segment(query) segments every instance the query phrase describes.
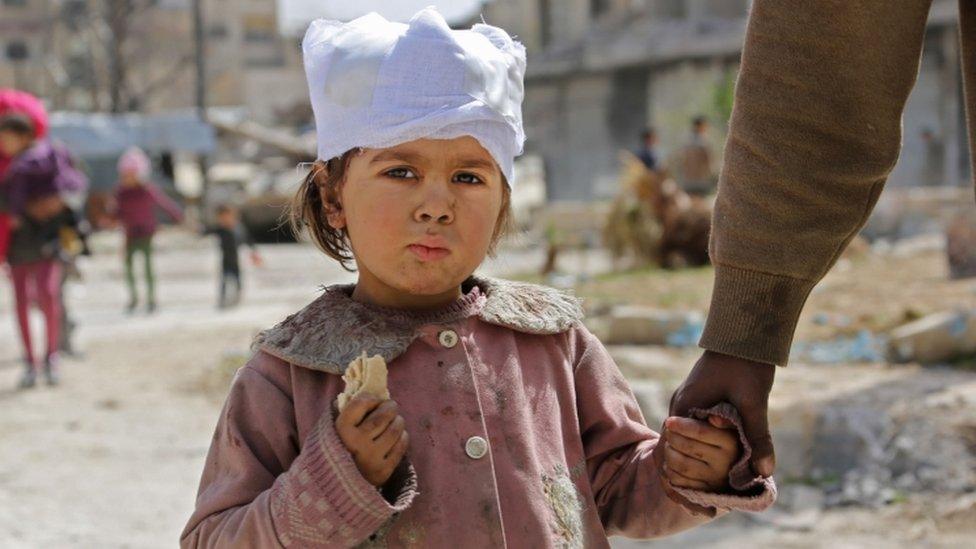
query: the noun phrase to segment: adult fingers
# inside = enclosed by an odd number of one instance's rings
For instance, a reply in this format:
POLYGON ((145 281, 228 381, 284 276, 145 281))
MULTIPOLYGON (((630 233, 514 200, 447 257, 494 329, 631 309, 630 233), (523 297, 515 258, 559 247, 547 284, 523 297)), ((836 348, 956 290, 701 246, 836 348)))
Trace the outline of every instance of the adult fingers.
POLYGON ((768 426, 767 409, 766 401, 759 405, 741 405, 737 407, 742 418, 744 431, 752 451, 750 462, 755 473, 764 477, 771 477, 775 470, 775 452, 768 426))
POLYGON ((383 402, 380 398, 364 394, 355 397, 349 401, 344 409, 340 412, 336 422, 337 427, 354 427, 359 425, 366 416, 383 402))
POLYGON ((365 417, 358 427, 361 433, 372 441, 381 435, 398 415, 398 406, 396 402, 391 400, 385 400, 365 417))

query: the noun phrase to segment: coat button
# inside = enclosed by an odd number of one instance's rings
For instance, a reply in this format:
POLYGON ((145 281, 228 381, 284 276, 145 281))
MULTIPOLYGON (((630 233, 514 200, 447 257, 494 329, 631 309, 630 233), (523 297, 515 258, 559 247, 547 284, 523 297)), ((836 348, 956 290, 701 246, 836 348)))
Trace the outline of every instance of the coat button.
POLYGON ((479 436, 471 436, 466 442, 465 447, 465 451, 468 456, 473 459, 481 459, 488 452, 488 444, 486 440, 479 436))
POLYGON ((438 338, 440 344, 444 347, 449 349, 455 347, 459 340, 458 334, 452 330, 444 330, 439 333, 438 338))

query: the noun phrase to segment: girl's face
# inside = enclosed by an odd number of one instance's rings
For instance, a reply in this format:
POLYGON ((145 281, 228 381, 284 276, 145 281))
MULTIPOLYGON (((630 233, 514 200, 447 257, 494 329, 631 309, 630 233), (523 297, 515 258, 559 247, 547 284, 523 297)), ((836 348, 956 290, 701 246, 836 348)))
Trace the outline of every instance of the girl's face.
POLYGON ((25 150, 29 148, 33 140, 30 136, 21 135, 12 131, 4 131, 0 133, 0 153, 8 157, 15 157, 25 150))
POLYGON ((346 228, 360 275, 357 290, 371 301, 390 306, 434 306, 459 296, 461 283, 472 274, 487 255, 503 203, 502 174, 491 156, 472 136, 447 140, 422 139, 385 149, 367 149, 351 159, 340 192, 340 207, 329 214, 330 225, 336 229, 346 228))
POLYGON ((136 172, 129 170, 127 170, 120 173, 120 182, 123 187, 127 188, 138 187, 141 183, 140 178, 136 172))

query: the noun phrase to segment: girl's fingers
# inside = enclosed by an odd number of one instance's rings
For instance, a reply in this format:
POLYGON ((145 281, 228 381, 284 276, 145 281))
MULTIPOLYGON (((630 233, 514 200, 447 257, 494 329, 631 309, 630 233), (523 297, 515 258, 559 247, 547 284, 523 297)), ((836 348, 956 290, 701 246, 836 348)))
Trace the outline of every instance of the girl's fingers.
POLYGON ((666 469, 668 480, 673 486, 706 491, 710 489, 709 485, 703 481, 691 479, 680 474, 666 467, 666 469))
POLYGON ((689 418, 677 417, 671 417, 666 420, 665 424, 668 431, 677 433, 700 442, 721 448, 728 448, 735 445, 737 440, 735 431, 718 428, 711 425, 707 422, 689 418))
POLYGON ((391 449, 386 455, 384 459, 396 466, 404 456, 409 446, 409 437, 408 432, 404 430, 401 433, 399 438, 391 449))
POLYGON ((355 427, 359 425, 367 415, 380 405, 383 402, 378 398, 366 395, 361 395, 350 400, 342 412, 340 412, 336 421, 337 427, 355 427))
POLYGON ((386 400, 374 409, 362 422, 358 427, 361 433, 370 440, 375 440, 385 432, 389 426, 398 415, 398 405, 393 400, 386 400))
POLYGON ((373 443, 376 450, 376 455, 383 459, 388 454, 398 441, 401 435, 405 430, 405 422, 402 416, 396 416, 385 431, 376 438, 373 443))
POLYGON ((676 432, 669 432, 667 435, 667 442, 669 447, 689 457, 706 463, 713 466, 720 465, 724 460, 723 454, 724 450, 715 446, 709 445, 684 436, 676 432))
POLYGON ((712 480, 714 474, 708 464, 702 461, 687 456, 670 447, 665 447, 665 458, 667 467, 671 470, 693 480, 706 481, 712 480))

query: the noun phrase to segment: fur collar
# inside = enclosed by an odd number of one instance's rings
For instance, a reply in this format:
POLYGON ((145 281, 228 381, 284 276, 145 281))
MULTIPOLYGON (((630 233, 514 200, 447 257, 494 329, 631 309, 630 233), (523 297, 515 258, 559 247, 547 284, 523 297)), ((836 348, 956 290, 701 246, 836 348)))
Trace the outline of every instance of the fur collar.
POLYGON ((485 322, 525 333, 547 335, 562 333, 581 321, 583 316, 579 300, 570 294, 542 286, 496 279, 472 277, 464 285, 465 295, 447 308, 435 312, 420 314, 371 306, 351 300, 352 284, 326 287, 322 296, 269 330, 263 331, 256 337, 252 349, 264 351, 297 366, 335 374, 342 374, 348 364, 365 350, 369 355, 380 354, 388 363, 404 352, 419 334, 418 329, 425 324, 436 323, 447 324, 475 316, 485 322))

